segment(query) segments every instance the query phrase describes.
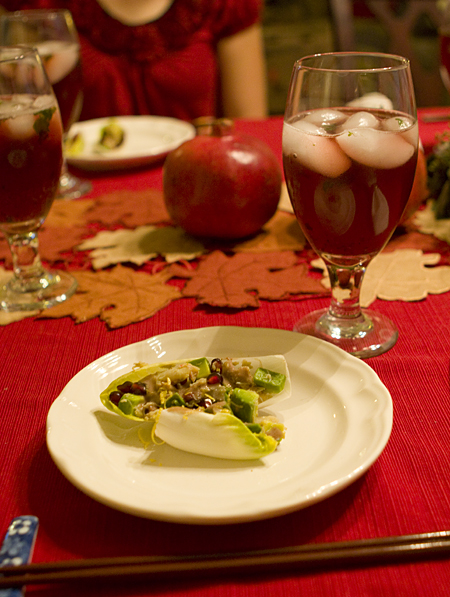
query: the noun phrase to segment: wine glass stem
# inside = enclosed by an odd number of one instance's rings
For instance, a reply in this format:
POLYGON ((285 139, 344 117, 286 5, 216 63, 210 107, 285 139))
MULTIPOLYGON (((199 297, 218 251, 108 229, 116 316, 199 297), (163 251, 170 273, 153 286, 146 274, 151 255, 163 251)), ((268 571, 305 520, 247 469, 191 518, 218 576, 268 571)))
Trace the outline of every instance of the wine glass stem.
POLYGON ((15 278, 13 282, 15 286, 20 286, 22 291, 27 291, 36 290, 42 287, 42 278, 46 275, 40 259, 38 245, 38 238, 37 231, 24 233, 17 233, 12 235, 8 235, 7 239, 11 250, 15 278))
POLYGON ((335 265, 330 263, 326 263, 331 285, 331 304, 329 310, 329 314, 335 318, 351 320, 355 320, 362 317, 360 302, 360 292, 363 279, 369 261, 353 266, 344 267, 335 265))
POLYGON ((67 163, 65 156, 63 156, 63 162, 61 172, 60 180, 60 184, 63 188, 69 184, 69 176, 70 176, 67 163))

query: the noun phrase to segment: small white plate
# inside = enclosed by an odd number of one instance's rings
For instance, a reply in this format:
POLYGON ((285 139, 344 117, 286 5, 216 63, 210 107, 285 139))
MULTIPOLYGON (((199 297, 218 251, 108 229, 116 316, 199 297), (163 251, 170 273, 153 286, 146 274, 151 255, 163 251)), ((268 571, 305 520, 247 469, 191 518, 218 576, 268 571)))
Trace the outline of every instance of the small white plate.
POLYGON ((288 513, 315 503, 343 489, 367 471, 383 450, 391 434, 393 409, 390 394, 373 370, 362 361, 323 341, 292 332, 273 329, 236 327, 210 327, 164 334, 121 348, 98 359, 77 374, 68 384, 50 408, 47 421, 47 445, 52 458, 63 474, 78 488, 94 499, 113 508, 138 516, 174 522, 201 524, 219 524, 257 520, 288 513), (206 355, 237 356, 284 354, 289 366, 292 385, 292 396, 269 408, 287 427, 286 435, 276 452, 260 460, 245 462, 224 460, 188 454, 165 444, 145 450, 137 435, 139 424, 105 410, 98 396, 112 380, 130 369, 136 361, 155 362, 206 355))
POLYGON ((168 117, 150 116, 121 116, 113 119, 125 131, 125 139, 122 145, 115 149, 101 153, 95 151, 94 149, 100 138, 101 129, 110 122, 112 118, 103 118, 75 123, 70 130, 71 137, 78 133, 83 135, 84 141, 84 150, 75 156, 67 156, 68 163, 80 169, 96 171, 103 170, 124 169, 149 164, 159 160, 184 142, 194 137, 196 133, 194 126, 187 122, 168 117))

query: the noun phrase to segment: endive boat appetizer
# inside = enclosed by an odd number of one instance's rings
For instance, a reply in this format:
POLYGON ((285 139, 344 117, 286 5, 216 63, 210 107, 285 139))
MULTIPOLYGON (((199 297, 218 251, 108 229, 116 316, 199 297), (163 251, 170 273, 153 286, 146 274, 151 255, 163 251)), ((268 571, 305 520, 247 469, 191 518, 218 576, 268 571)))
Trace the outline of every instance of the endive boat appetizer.
POLYGON ((239 358, 213 358, 205 357, 154 364, 137 363, 132 370, 112 382, 100 395, 102 403, 110 410, 120 415, 139 422, 148 421, 153 425, 151 432, 146 434, 156 443, 163 442, 182 450, 203 455, 229 459, 245 460, 259 458, 273 452, 284 437, 284 427, 274 416, 259 414, 259 405, 266 406, 289 396, 291 391, 290 379, 286 361, 281 354, 257 357, 239 358))

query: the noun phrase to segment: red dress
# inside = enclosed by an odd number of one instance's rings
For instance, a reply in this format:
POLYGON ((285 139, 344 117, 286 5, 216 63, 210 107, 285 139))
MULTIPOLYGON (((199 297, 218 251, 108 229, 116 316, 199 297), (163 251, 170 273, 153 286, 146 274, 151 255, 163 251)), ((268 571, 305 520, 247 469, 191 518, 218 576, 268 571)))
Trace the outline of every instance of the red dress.
POLYGON ((135 26, 125 25, 107 14, 95 0, 4 0, 0 3, 8 10, 35 8, 66 8, 71 11, 79 34, 84 76, 84 99, 81 120, 105 116, 140 114, 165 115, 187 120, 201 116, 217 114, 220 110, 218 103, 219 76, 216 55, 217 42, 246 28, 259 20, 262 0, 176 0, 162 17, 147 24, 135 26))

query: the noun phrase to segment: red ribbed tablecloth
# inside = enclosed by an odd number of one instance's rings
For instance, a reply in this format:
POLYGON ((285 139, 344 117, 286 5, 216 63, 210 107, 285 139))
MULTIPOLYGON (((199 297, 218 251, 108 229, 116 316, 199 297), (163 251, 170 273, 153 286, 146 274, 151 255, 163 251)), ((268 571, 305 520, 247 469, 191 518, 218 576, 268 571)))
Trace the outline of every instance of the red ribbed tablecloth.
MULTIPOLYGON (((197 308, 194 299, 177 300, 144 322, 110 332, 98 319, 76 325, 68 317, 60 320, 25 320, 0 328, 1 398, 0 435, 1 498, 0 531, 5 531, 11 518, 24 513, 39 516, 40 528, 34 555, 34 562, 106 556, 243 550, 413 533, 450 529, 450 399, 449 376, 450 335, 450 295, 446 293, 413 303, 378 301, 372 307, 394 319, 401 335, 395 347, 386 354, 367 361, 390 391, 394 407, 393 432, 385 450, 365 475, 340 493, 302 511, 261 522, 220 526, 191 526, 140 519, 107 507, 84 495, 63 477, 50 458, 45 441, 45 423, 49 407, 72 377, 93 360, 119 347, 165 332, 216 325, 291 329, 297 319, 313 309, 327 305, 327 299, 265 302, 256 310, 232 311, 197 308)), ((287 573, 259 578, 229 575, 226 579, 121 587, 107 586, 91 588, 50 587, 28 589, 30 595, 121 595, 235 597, 346 595, 423 596, 448 595, 450 583, 450 561, 436 561, 325 572, 287 573)), ((93 196, 118 188, 161 188, 161 167, 157 166, 139 171, 93 176, 93 196)), ((238 122, 238 127, 267 141, 281 159, 281 118, 275 118, 262 122, 238 122)), ((421 137, 427 149, 431 148, 435 134, 446 124, 421 125, 421 137)))

